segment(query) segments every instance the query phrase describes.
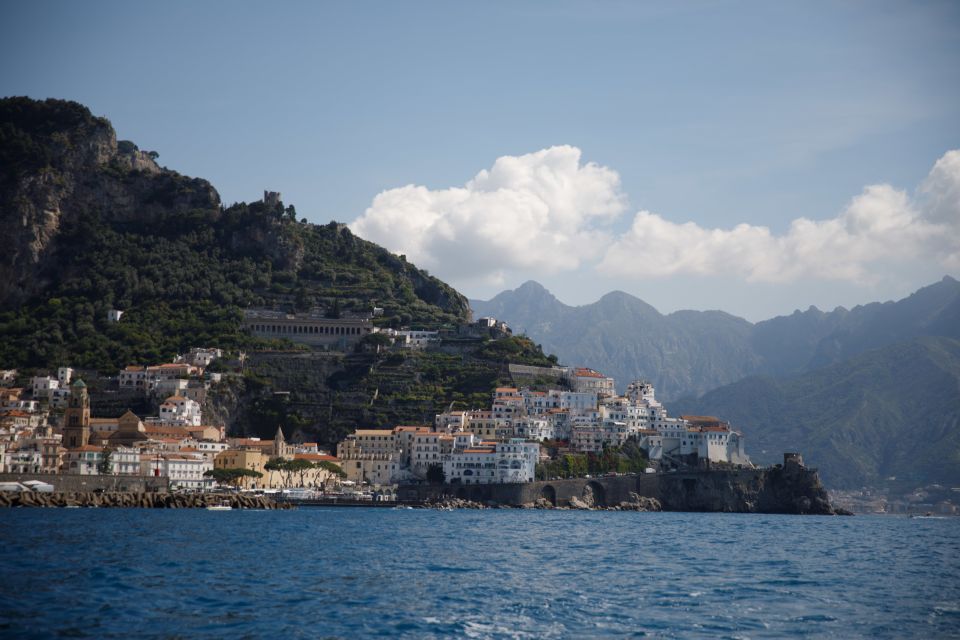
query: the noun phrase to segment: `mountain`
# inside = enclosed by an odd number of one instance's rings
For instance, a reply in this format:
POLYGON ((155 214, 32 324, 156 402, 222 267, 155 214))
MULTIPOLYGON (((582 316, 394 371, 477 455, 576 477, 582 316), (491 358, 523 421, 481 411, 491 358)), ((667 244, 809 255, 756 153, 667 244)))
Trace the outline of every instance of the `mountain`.
POLYGON ((467 299, 453 288, 379 246, 356 237, 342 224, 313 225, 297 219, 295 207, 282 205, 278 194, 265 193, 264 201, 222 206, 217 191, 204 179, 186 177, 157 164, 158 153, 140 150, 132 141, 118 141, 110 123, 74 101, 0 98, 0 221, 5 235, 0 255, 0 368, 21 368, 19 383, 25 384, 33 370, 68 365, 82 369, 99 416, 120 416, 133 401, 152 413, 157 407, 117 393, 115 374, 125 364, 160 364, 191 346, 222 347, 229 355, 214 363, 224 374, 224 382, 211 386, 204 418, 227 426, 230 434, 272 437, 279 423, 290 438, 314 441, 331 448, 358 425, 377 427, 425 423, 450 406, 479 407, 486 405, 494 388, 509 381, 508 364, 554 365, 531 340, 521 337, 464 337, 448 340, 441 349, 387 351, 362 342, 352 353, 307 349, 287 341, 254 338, 240 328, 243 307, 268 307, 289 312, 321 307, 331 314, 383 308, 377 326, 410 326, 428 329, 460 326, 471 318, 467 299), (107 322, 108 309, 125 310, 121 322, 107 322), (242 348, 248 355, 242 363, 235 357, 242 348))
POLYGON ((502 292, 489 301, 470 301, 476 315, 492 315, 507 322, 518 332, 524 332, 565 362, 587 364, 613 376, 621 387, 636 377, 650 378, 666 400, 698 394, 754 374, 783 375, 816 369, 872 349, 923 336, 941 336, 960 338, 960 281, 947 277, 897 302, 873 303, 848 310, 841 307, 827 313, 814 308, 754 324, 721 311, 678 311, 665 316, 644 301, 622 292, 609 293, 594 303, 573 308, 562 303, 536 282, 527 282, 516 290, 502 292))
POLYGON ((722 312, 680 312, 666 317, 641 300, 622 292, 608 293, 595 303, 578 307, 564 305, 537 282, 529 281, 516 290, 501 293, 488 302, 470 301, 476 316, 491 315, 507 321, 515 332, 525 333, 541 344, 546 352, 555 353, 562 362, 592 366, 615 378, 621 387, 636 377, 649 377, 653 379, 661 396, 667 398, 706 390, 741 378, 758 367, 760 362, 749 346, 751 327, 749 322, 722 312))
POLYGON ((722 416, 745 433, 755 462, 775 462, 784 451, 796 450, 820 468, 825 482, 831 487, 850 488, 876 484, 891 477, 914 486, 935 482, 955 486, 960 484, 960 341, 948 337, 924 337, 868 351, 810 372, 783 378, 756 375, 714 390, 698 398, 682 399, 670 404, 674 413, 722 416))
POLYGON ((8 98, 0 100, 0 220, 5 236, 0 263, 0 362, 13 367, 50 367, 64 364, 109 371, 128 363, 161 361, 197 344, 235 348, 255 348, 269 344, 241 332, 241 308, 255 306, 299 311, 318 306, 333 312, 370 309, 374 305, 384 308, 383 324, 435 327, 460 323, 469 317, 468 300, 449 286, 375 244, 357 238, 343 224, 314 225, 297 219, 294 206, 284 207, 277 194, 259 202, 222 207, 217 191, 205 180, 183 176, 156 164, 157 153, 141 151, 132 141, 118 141, 111 124, 73 101, 8 98), (105 315, 111 307, 126 311, 121 323, 108 323, 105 315))

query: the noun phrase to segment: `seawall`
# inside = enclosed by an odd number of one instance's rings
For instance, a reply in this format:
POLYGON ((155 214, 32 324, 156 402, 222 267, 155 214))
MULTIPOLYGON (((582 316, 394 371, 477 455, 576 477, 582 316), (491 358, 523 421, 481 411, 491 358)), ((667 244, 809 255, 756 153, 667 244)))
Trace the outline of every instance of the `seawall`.
POLYGON ((188 508, 197 508, 201 509, 211 506, 227 504, 234 509, 290 509, 292 505, 277 502, 262 496, 201 494, 144 493, 130 492, 53 492, 49 493, 26 491, 24 492, 0 492, 0 507, 78 507, 161 508, 173 509, 188 508))
POLYGON ((788 462, 782 466, 760 469, 724 470, 697 470, 672 473, 610 476, 510 484, 466 485, 400 485, 397 496, 399 502, 421 502, 441 500, 445 497, 515 506, 531 506, 541 498, 558 507, 569 506, 574 497, 600 507, 606 507, 632 501, 631 493, 658 500, 664 511, 675 511, 833 515, 839 513, 830 503, 816 471, 796 462, 788 462))

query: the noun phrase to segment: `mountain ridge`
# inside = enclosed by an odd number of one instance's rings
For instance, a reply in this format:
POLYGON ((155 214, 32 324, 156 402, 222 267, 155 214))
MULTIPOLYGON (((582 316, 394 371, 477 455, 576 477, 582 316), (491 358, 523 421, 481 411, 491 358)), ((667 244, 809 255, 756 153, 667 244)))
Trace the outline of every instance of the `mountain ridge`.
POLYGON ((578 306, 565 305, 540 284, 529 280, 515 290, 502 292, 488 301, 470 300, 471 307, 477 315, 493 315, 508 322, 515 330, 526 333, 565 362, 587 363, 613 376, 621 387, 637 376, 652 378, 665 399, 699 394, 755 373, 784 374, 811 370, 874 348, 923 335, 943 335, 960 338, 960 281, 948 276, 900 300, 822 311, 814 307, 754 323, 721 310, 680 310, 664 315, 642 300, 625 292, 609 292, 594 303, 578 306), (660 366, 670 366, 663 354, 670 351, 681 354, 672 373, 660 366), (607 333, 602 340, 595 335, 601 326, 607 333), (608 331, 617 323, 621 327, 613 336, 608 331), (617 321, 608 320, 615 315, 628 316, 617 321), (684 346, 693 350, 682 354, 684 346))
POLYGON ((879 484, 892 477, 916 486, 932 482, 960 484, 960 340, 936 336, 925 336, 868 351, 812 371, 779 378, 767 375, 751 376, 709 392, 698 398, 678 399, 670 407, 679 413, 721 415, 745 433, 755 462, 775 463, 783 450, 797 449, 821 468, 825 482, 840 489, 879 484))

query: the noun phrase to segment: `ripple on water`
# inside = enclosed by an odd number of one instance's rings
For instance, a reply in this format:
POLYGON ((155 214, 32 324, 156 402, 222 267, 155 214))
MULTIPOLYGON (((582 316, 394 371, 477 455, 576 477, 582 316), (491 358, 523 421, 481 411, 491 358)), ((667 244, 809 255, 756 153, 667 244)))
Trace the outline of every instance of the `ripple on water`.
POLYGON ((3 577, 0 581, 0 637, 193 638, 247 637, 550 638, 593 637, 939 637, 955 635, 960 624, 960 520, 911 522, 895 518, 810 518, 724 514, 662 514, 507 511, 455 512, 307 509, 217 519, 202 511, 74 510, 17 510, 0 513, 3 577))

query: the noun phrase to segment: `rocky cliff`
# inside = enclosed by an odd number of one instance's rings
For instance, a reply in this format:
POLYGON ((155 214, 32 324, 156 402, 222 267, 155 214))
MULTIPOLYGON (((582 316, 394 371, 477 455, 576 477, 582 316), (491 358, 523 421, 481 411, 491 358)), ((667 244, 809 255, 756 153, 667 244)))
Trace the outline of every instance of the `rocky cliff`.
POLYGON ((55 255, 55 244, 63 224, 86 213, 95 213, 111 221, 155 221, 171 213, 199 209, 215 211, 220 205, 219 194, 206 180, 187 178, 158 166, 152 154, 140 150, 131 141, 118 142, 114 129, 106 119, 95 117, 79 103, 56 100, 37 102, 22 97, 0 101, 0 144, 4 168, 0 181, 0 219, 7 234, 8 251, 0 253, 0 302, 16 305, 50 285, 50 263, 55 255))
POLYGON ((73 101, 0 98, 0 223, 5 231, 5 250, 0 254, 0 360, 6 367, 53 367, 65 364, 108 372, 126 364, 161 361, 197 344, 247 350, 284 345, 255 339, 241 331, 241 308, 264 307, 291 312, 318 308, 333 315, 384 309, 377 322, 390 326, 411 325, 426 328, 455 325, 471 317, 467 299, 452 288, 385 249, 355 236, 342 223, 310 224, 275 194, 264 201, 222 207, 217 191, 205 180, 187 177, 156 164, 157 153, 141 151, 132 141, 118 141, 111 124, 73 101), (126 311, 120 324, 106 321, 109 308, 126 311))
POLYGON ((753 470, 702 472, 694 474, 679 474, 662 476, 659 483, 659 498, 665 511, 688 511, 817 515, 836 515, 844 512, 833 507, 815 469, 805 467, 799 455, 791 454, 785 458, 785 464, 769 468, 753 470))

